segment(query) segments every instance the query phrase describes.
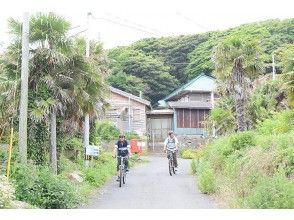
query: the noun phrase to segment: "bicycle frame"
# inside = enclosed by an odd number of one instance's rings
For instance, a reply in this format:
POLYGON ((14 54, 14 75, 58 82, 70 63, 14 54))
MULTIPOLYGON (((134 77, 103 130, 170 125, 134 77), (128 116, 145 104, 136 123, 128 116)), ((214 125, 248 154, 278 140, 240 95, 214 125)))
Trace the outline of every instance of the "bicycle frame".
POLYGON ((122 183, 125 184, 126 180, 126 172, 125 159, 127 159, 127 156, 123 157, 124 156, 118 156, 119 159, 120 157, 119 173, 119 187, 121 187, 122 183))
POLYGON ((169 173, 171 177, 173 172, 175 175, 175 169, 174 162, 173 153, 177 152, 174 150, 167 150, 167 154, 169 166, 169 173))

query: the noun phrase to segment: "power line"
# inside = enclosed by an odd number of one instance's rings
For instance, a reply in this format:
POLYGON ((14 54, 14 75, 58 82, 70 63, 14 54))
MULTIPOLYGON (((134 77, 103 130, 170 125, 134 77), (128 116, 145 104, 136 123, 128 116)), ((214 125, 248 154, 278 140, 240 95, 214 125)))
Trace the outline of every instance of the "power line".
POLYGON ((181 17, 186 20, 199 27, 205 30, 205 31, 209 31, 209 28, 206 27, 196 22, 190 18, 184 15, 179 12, 177 12, 176 15, 179 15, 177 16, 181 17))
POLYGON ((116 15, 113 15, 109 13, 106 13, 109 15, 119 20, 122 20, 127 23, 137 26, 141 28, 150 30, 154 32, 156 32, 162 35, 163 35, 165 34, 161 33, 162 32, 156 29, 145 26, 142 26, 144 25, 138 23, 125 18, 120 17, 116 15))
POLYGON ((98 20, 104 20, 109 22, 112 23, 122 26, 132 29, 142 32, 154 35, 159 37, 161 36, 153 32, 147 31, 149 30, 144 30, 144 29, 129 25, 121 23, 122 22, 118 22, 114 20, 108 18, 100 17, 98 18, 92 15, 93 19, 98 20))

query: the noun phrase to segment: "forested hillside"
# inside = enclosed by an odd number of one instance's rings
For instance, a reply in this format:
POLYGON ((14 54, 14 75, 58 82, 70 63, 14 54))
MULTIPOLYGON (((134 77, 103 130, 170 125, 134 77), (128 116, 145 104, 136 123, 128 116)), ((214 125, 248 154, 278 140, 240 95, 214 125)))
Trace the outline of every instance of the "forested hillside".
POLYGON ((153 105, 159 100, 181 85, 203 72, 207 74, 213 74, 214 70, 214 66, 212 58, 213 48, 225 39, 231 36, 235 36, 246 41, 255 40, 260 48, 260 58, 265 64, 263 69, 259 74, 269 73, 271 71, 272 54, 276 53, 276 63, 277 73, 281 72, 279 52, 289 44, 292 44, 294 40, 294 19, 287 19, 285 20, 270 20, 246 24, 223 31, 214 31, 201 34, 189 35, 173 37, 151 38, 141 40, 136 42, 129 46, 114 48, 108 51, 109 60, 112 73, 108 80, 111 85, 128 92, 139 95, 139 91, 143 91, 145 98, 151 100, 153 105))

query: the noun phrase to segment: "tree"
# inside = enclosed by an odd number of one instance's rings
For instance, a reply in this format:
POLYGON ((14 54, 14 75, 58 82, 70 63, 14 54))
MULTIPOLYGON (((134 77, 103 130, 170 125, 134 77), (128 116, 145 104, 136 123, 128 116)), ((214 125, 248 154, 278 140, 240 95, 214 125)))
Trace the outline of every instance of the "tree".
MULTIPOLYGON (((170 70, 168 66, 165 66, 163 62, 145 54, 139 51, 129 50, 123 50, 120 48, 109 53, 109 55, 112 67, 112 72, 113 76, 110 82, 115 82, 114 78, 127 74, 133 76, 132 80, 141 79, 145 85, 143 92, 147 99, 151 100, 151 103, 155 105, 157 102, 159 100, 174 90, 179 86, 178 80, 169 73, 170 70)), ((136 92, 138 85, 133 87, 136 92)))
POLYGON ((258 45, 258 42, 247 39, 243 36, 237 35, 235 36, 231 36, 227 38, 222 42, 215 47, 213 54, 213 60, 215 64, 215 73, 218 79, 225 82, 226 88, 232 96, 234 100, 235 104, 236 116, 237 130, 242 131, 246 130, 250 125, 248 114, 248 101, 250 96, 250 92, 252 79, 262 72, 263 68, 262 60, 260 59, 260 55, 261 49, 258 45))
MULTIPOLYGON (((56 147, 57 133, 57 126, 61 120, 65 122, 62 127, 62 129, 72 130, 80 126, 81 118, 85 112, 94 116, 97 111, 97 103, 106 104, 105 98, 107 94, 108 86, 105 80, 108 72, 106 57, 101 44, 91 42, 91 56, 88 58, 84 57, 86 44, 84 39, 68 38, 68 32, 70 28, 70 23, 63 18, 52 13, 46 14, 39 13, 31 17, 30 24, 31 29, 30 32, 31 52, 29 86, 29 102, 30 130, 29 134, 31 135, 30 144, 33 144, 37 155, 43 154, 37 149, 41 149, 42 142, 47 138, 44 132, 50 127, 50 134, 49 147, 51 166, 56 174, 57 170, 57 151, 56 147), (41 143, 37 142, 41 139, 41 143)), ((14 42, 20 42, 21 24, 13 19, 9 19, 10 32, 14 38, 14 42)), ((43 159, 33 158, 41 161, 43 159)))
POLYGON ((288 96, 289 102, 291 106, 294 106, 294 44, 289 44, 288 46, 287 44, 282 52, 282 58, 283 74, 284 72, 283 77, 285 82, 285 86, 288 92, 288 96))

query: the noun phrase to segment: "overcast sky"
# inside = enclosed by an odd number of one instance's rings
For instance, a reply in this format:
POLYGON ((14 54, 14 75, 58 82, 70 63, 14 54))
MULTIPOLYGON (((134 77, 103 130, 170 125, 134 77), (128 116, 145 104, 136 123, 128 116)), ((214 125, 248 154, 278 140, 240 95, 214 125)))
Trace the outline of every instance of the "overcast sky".
POLYGON ((86 17, 88 11, 93 14, 90 27, 91 33, 91 38, 99 39, 103 42, 105 47, 109 48, 121 45, 127 45, 142 38, 149 37, 172 36, 183 34, 193 34, 213 30, 224 29, 236 26, 245 23, 269 19, 278 18, 282 19, 294 17, 294 0, 232 0, 162 0, 70 0, 2 0, 0 11, 0 42, 5 42, 8 40, 7 29, 7 17, 13 17, 22 21, 23 12, 28 11, 31 13, 52 11, 66 18, 72 23, 73 27, 80 26, 72 30, 73 34, 83 31, 86 27, 86 17))

